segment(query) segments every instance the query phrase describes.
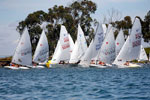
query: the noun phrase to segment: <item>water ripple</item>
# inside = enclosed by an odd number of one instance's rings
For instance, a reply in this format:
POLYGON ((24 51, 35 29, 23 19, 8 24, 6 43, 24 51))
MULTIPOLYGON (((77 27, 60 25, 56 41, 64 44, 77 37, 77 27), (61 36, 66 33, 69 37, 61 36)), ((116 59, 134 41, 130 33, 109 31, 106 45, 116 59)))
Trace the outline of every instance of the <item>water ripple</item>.
POLYGON ((130 68, 124 69, 110 68, 104 69, 92 68, 64 67, 57 67, 59 68, 42 69, 20 70, 9 70, 1 68, 0 71, 0 100, 150 100, 150 69, 149 67, 141 68, 130 68))

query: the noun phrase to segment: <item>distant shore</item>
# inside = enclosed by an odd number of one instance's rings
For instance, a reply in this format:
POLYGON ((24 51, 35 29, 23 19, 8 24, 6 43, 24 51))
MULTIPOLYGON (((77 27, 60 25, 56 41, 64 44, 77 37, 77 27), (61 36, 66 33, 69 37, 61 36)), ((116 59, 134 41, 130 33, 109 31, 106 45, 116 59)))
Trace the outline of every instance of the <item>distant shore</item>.
POLYGON ((0 58, 0 67, 4 66, 9 65, 10 61, 11 63, 12 56, 8 57, 2 58, 0 58))

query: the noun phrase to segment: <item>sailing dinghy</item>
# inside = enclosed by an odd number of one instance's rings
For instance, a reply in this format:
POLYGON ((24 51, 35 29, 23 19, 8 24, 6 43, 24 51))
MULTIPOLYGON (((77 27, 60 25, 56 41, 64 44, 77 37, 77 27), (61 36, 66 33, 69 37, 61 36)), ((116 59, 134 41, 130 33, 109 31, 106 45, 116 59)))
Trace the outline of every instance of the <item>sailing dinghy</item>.
POLYGON ((78 26, 78 30, 77 39, 75 43, 75 45, 70 58, 69 63, 71 64, 75 64, 81 60, 81 58, 84 54, 87 49, 87 45, 86 40, 84 36, 84 34, 79 24, 78 26))
POLYGON ((50 64, 49 63, 49 67, 51 64, 52 66, 55 65, 68 63, 70 59, 70 56, 72 52, 72 50, 74 46, 73 40, 72 39, 70 35, 69 37, 69 35, 65 27, 66 26, 61 25, 60 36, 60 37, 57 44, 55 51, 50 64))
POLYGON ((41 65, 45 65, 48 60, 49 56, 49 50, 48 41, 45 33, 44 30, 43 30, 41 35, 36 49, 33 57, 33 62, 39 65, 33 65, 32 68, 43 68, 45 67, 41 65))
POLYGON ((11 62, 15 64, 16 65, 16 64, 19 66, 15 67, 17 66, 3 66, 6 68, 13 69, 30 69, 26 66, 31 66, 32 64, 32 49, 30 39, 30 37, 26 26, 25 28, 19 42, 17 46, 13 57, 11 62))
POLYGON ((141 41, 142 37, 141 39, 142 34, 141 29, 141 24, 139 19, 137 18, 135 18, 134 23, 132 27, 131 32, 123 46, 120 51, 118 55, 113 63, 114 64, 118 65, 119 68, 135 67, 140 67, 140 66, 136 64, 130 63, 130 61, 137 59, 138 59, 140 53, 141 45, 141 41))
POLYGON ((98 24, 98 25, 95 35, 94 40, 92 40, 89 47, 86 51, 84 56, 81 58, 81 62, 79 63, 81 66, 82 67, 89 67, 91 62, 91 59, 97 56, 98 52, 101 47, 104 37, 103 28, 102 29, 102 24, 98 24))
POLYGON ((106 31, 109 33, 107 33, 105 38, 99 51, 97 57, 97 61, 99 62, 96 62, 96 64, 90 66, 94 66, 100 68, 104 68, 108 66, 113 66, 111 65, 113 61, 114 61, 116 56, 115 55, 115 42, 114 35, 114 31, 113 27, 110 27, 109 30, 106 31))

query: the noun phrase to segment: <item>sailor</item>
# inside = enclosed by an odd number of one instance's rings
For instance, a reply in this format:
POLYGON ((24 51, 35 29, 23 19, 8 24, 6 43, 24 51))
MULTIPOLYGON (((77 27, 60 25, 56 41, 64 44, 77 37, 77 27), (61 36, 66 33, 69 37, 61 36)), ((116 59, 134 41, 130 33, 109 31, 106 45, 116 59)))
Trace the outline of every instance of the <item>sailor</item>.
POLYGON ((124 63, 124 65, 129 66, 129 61, 126 61, 126 63, 124 63))

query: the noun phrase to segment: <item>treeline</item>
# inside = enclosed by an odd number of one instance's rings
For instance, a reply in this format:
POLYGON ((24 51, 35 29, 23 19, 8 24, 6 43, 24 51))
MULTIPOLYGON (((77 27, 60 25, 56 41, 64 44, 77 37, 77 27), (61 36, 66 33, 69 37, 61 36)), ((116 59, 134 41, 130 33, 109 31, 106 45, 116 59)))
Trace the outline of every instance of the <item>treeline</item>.
MULTIPOLYGON (((46 28, 47 30, 46 34, 47 34, 49 44, 50 48, 50 54, 52 54, 56 46, 57 42, 59 38, 60 29, 60 25, 62 24, 66 26, 67 30, 71 35, 74 40, 76 39, 77 29, 79 22, 82 28, 85 33, 85 35, 91 37, 93 34, 94 30, 92 26, 93 22, 94 24, 94 20, 91 16, 91 14, 94 14, 97 8, 96 4, 93 2, 88 0, 84 0, 82 1, 76 1, 66 7, 61 5, 62 6, 57 6, 56 4, 53 8, 49 8, 47 13, 43 11, 37 11, 28 15, 26 19, 23 21, 19 22, 19 27, 18 25, 17 30, 21 33, 25 26, 27 26, 28 27, 32 43, 33 51, 34 53, 35 48, 42 30, 40 26, 43 22, 47 22, 46 28)), ((86 40, 90 41, 90 38, 86 40)))
MULTIPOLYGON (((124 30, 124 35, 129 35, 129 31, 131 31, 128 29, 131 29, 133 21, 132 23, 132 20, 130 16, 126 16, 125 18, 124 16, 124 19, 120 21, 111 22, 111 24, 119 30, 122 29, 124 30)), ((149 42, 150 40, 150 10, 145 16, 144 20, 142 20, 139 16, 135 16, 138 17, 140 19, 142 27, 142 31, 143 37, 145 42, 149 42)), ((118 32, 117 30, 115 33, 115 37, 118 33, 118 32)))
MULTIPOLYGON (((62 24, 66 26, 67 30, 71 35, 74 41, 76 38, 77 32, 77 28, 78 24, 80 24, 83 30, 86 37, 88 43, 90 43, 90 42, 94 35, 94 30, 93 26, 97 23, 97 20, 92 18, 91 15, 94 14, 97 8, 97 4, 89 0, 78 0, 80 1, 75 1, 73 2, 69 5, 65 7, 66 6, 59 6, 55 5, 54 7, 48 9, 48 12, 45 12, 41 10, 39 11, 34 12, 28 15, 25 20, 21 21, 17 27, 17 29, 19 32, 21 34, 25 26, 27 26, 28 27, 32 43, 33 51, 34 52, 38 41, 40 37, 40 35, 42 31, 42 27, 47 29, 45 29, 47 36, 48 40, 50 49, 50 55, 53 54, 55 48, 58 40, 59 38, 60 29, 60 25, 62 24), (41 27, 41 26, 43 23, 47 23, 46 24, 41 27)), ((129 30, 132 26, 132 22, 130 16, 126 16, 123 20, 119 21, 111 22, 112 25, 118 29, 124 29, 125 36, 126 35, 128 35, 128 28, 129 30)), ((142 25, 143 36, 146 41, 149 41, 150 39, 150 28, 149 30, 150 24, 150 15, 147 14, 143 22, 141 19, 142 25)), ((115 37, 117 34, 117 30, 115 33, 115 37)))

